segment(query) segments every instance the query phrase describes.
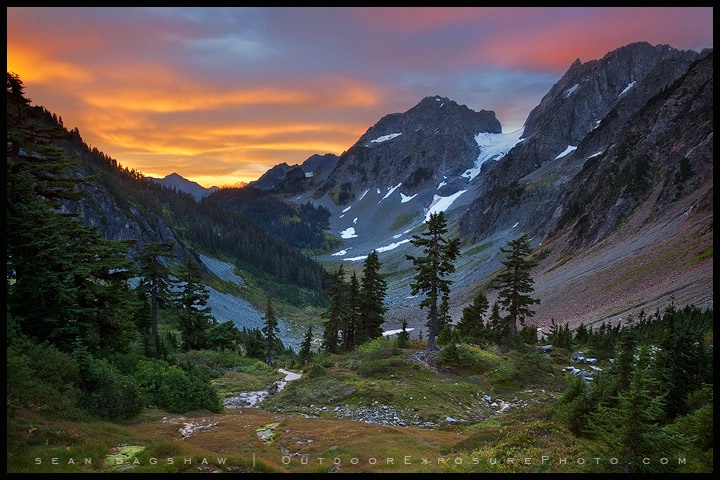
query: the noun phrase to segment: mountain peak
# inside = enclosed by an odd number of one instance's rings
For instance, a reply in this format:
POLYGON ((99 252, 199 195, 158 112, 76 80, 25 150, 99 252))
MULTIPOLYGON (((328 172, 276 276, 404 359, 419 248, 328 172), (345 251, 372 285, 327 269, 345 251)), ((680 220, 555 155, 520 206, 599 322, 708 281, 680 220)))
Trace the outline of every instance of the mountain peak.
POLYGON ((149 177, 149 179, 166 187, 174 190, 187 193, 191 195, 198 201, 214 192, 218 187, 205 188, 197 183, 187 179, 175 172, 174 172, 161 179, 149 177))

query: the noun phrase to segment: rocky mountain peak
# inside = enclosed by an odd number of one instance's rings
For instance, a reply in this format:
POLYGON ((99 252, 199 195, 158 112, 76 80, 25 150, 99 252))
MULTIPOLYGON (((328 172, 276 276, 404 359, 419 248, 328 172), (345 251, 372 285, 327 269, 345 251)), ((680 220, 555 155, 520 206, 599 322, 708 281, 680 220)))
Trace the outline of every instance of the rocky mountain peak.
POLYGON ((315 189, 315 198, 327 196, 337 205, 342 205, 360 196, 362 192, 370 188, 384 190, 402 184, 404 195, 410 196, 431 186, 436 187, 447 178, 456 178, 473 166, 478 157, 479 149, 475 136, 481 133, 502 133, 501 125, 493 111, 474 111, 466 106, 441 96, 430 96, 423 99, 415 106, 405 112, 386 115, 362 135, 356 143, 341 156, 336 166, 325 181, 315 189))

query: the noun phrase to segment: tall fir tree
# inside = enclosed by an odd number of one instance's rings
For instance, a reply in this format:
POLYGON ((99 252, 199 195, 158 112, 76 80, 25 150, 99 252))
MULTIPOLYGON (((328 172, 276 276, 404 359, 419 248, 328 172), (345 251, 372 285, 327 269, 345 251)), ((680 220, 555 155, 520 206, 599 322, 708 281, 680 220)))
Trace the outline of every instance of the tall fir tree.
POLYGON ((345 300, 347 308, 345 314, 341 319, 342 339, 342 350, 346 352, 354 350, 357 344, 357 339, 358 327, 360 323, 361 302, 360 291, 360 286, 356 272, 353 272, 346 290, 346 298, 345 300))
POLYGON ((298 355, 298 360, 301 365, 305 365, 309 364, 312 358, 312 341, 313 337, 312 326, 310 325, 307 330, 304 338, 301 344, 300 349, 298 355))
POLYGON ((499 290, 498 301, 508 313, 509 336, 514 339, 518 331, 517 323, 524 325, 524 319, 535 314, 530 308, 534 304, 539 304, 540 300, 532 296, 534 291, 531 270, 536 266, 537 262, 527 258, 531 250, 527 235, 523 235, 517 239, 508 242, 506 247, 501 247, 501 252, 506 255, 506 260, 502 261, 504 268, 493 280, 492 286, 499 290))
POLYGON ((186 346, 187 351, 204 348, 207 344, 206 331, 215 322, 211 314, 211 310, 207 305, 209 297, 209 292, 202 279, 199 267, 195 262, 188 260, 180 269, 178 279, 182 287, 176 296, 177 304, 180 308, 179 317, 181 336, 186 346))
POLYGON ((140 291, 144 293, 151 306, 151 333, 153 337, 157 337, 158 306, 169 306, 172 301, 171 285, 175 282, 170 269, 161 259, 166 258, 171 258, 175 256, 173 252, 174 242, 150 242, 143 245, 137 257, 139 268, 140 282, 138 287, 140 291))
POLYGON ((417 272, 411 285, 412 296, 421 293, 426 296, 420 303, 421 308, 428 308, 428 330, 427 351, 438 350, 435 340, 438 332, 439 303, 443 296, 449 295, 451 280, 446 277, 455 271, 454 262, 459 254, 459 238, 447 239, 447 224, 444 212, 431 213, 427 223, 427 230, 420 236, 414 234, 411 242, 413 246, 422 248, 424 256, 417 256, 405 255, 412 262, 417 272))
POLYGON ((339 343, 339 333, 345 319, 348 315, 348 306, 346 302, 348 285, 345 281, 345 273, 342 263, 335 273, 326 273, 330 283, 328 290, 328 294, 330 301, 328 306, 322 315, 325 320, 322 344, 322 349, 330 353, 338 353, 339 343))
POLYGON ((264 333, 266 345, 266 352, 265 363, 271 367, 273 360, 273 352, 276 346, 279 330, 278 321, 275 312, 274 306, 271 298, 268 295, 266 306, 265 317, 264 315, 265 325, 261 331, 264 333))
POLYGON ((384 303, 387 289, 387 282, 380 273, 381 265, 377 251, 373 250, 368 256, 363 265, 363 274, 360 291, 360 313, 358 339, 359 344, 382 336, 383 331, 381 327, 385 320, 384 316, 387 311, 387 308, 384 303))
POLYGON ((397 337, 396 342, 398 348, 405 348, 409 345, 410 337, 408 330, 407 331, 408 326, 407 319, 403 319, 401 327, 401 331, 399 332, 397 337))

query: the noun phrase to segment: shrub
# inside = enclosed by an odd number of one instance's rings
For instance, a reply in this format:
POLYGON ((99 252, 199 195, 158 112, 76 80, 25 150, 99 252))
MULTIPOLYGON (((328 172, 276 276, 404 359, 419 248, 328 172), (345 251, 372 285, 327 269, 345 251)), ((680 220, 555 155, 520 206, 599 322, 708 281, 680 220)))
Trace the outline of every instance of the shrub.
POLYGON ((76 398, 79 393, 75 385, 80 380, 78 365, 70 356, 47 343, 38 345, 28 342, 14 344, 7 348, 7 374, 6 378, 7 390, 7 411, 10 416, 19 408, 28 408, 56 412, 65 412, 76 407, 76 398))
POLYGON ((192 375, 178 367, 161 360, 143 360, 138 363, 138 368, 134 376, 146 397, 149 404, 165 410, 171 413, 182 413, 193 410, 204 409, 214 412, 221 412, 223 408, 222 400, 217 392, 207 381, 196 375, 192 375))
POLYGON ((357 350, 359 354, 368 359, 380 359, 392 357, 394 353, 393 350, 394 342, 385 337, 378 337, 359 346, 357 350))
POLYGON ((390 357, 392 358, 374 359, 370 359, 362 362, 358 365, 356 370, 358 374, 367 377, 386 377, 392 374, 395 375, 401 374, 408 371, 411 367, 406 360, 401 357, 390 357))
POLYGON ((84 394, 80 403, 82 407, 92 414, 100 417, 114 419, 132 417, 140 412, 145 402, 141 391, 133 377, 120 374, 115 368, 103 360, 96 360, 88 373, 89 377, 82 379, 89 390, 84 394))
POLYGON ((325 368, 319 364, 315 363, 313 363, 308 372, 307 375, 312 378, 322 376, 326 376, 327 372, 325 368))

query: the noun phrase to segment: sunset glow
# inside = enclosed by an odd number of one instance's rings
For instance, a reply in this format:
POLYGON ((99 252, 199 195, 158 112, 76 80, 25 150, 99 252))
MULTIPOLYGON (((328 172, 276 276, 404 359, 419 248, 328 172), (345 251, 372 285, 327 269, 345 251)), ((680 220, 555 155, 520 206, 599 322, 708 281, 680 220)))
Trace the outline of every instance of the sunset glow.
POLYGON ((61 117, 66 128, 78 128, 85 142, 148 176, 162 177, 175 172, 206 187, 253 181, 277 163, 299 164, 313 154, 342 153, 384 115, 409 110, 426 96, 441 95, 475 110, 494 110, 506 133, 521 128, 528 114, 578 57, 582 62, 599 59, 612 50, 639 40, 699 51, 713 46, 712 7, 462 8, 455 7, 355 8, 133 8, 7 7, 7 69, 21 76, 28 98, 61 117))

